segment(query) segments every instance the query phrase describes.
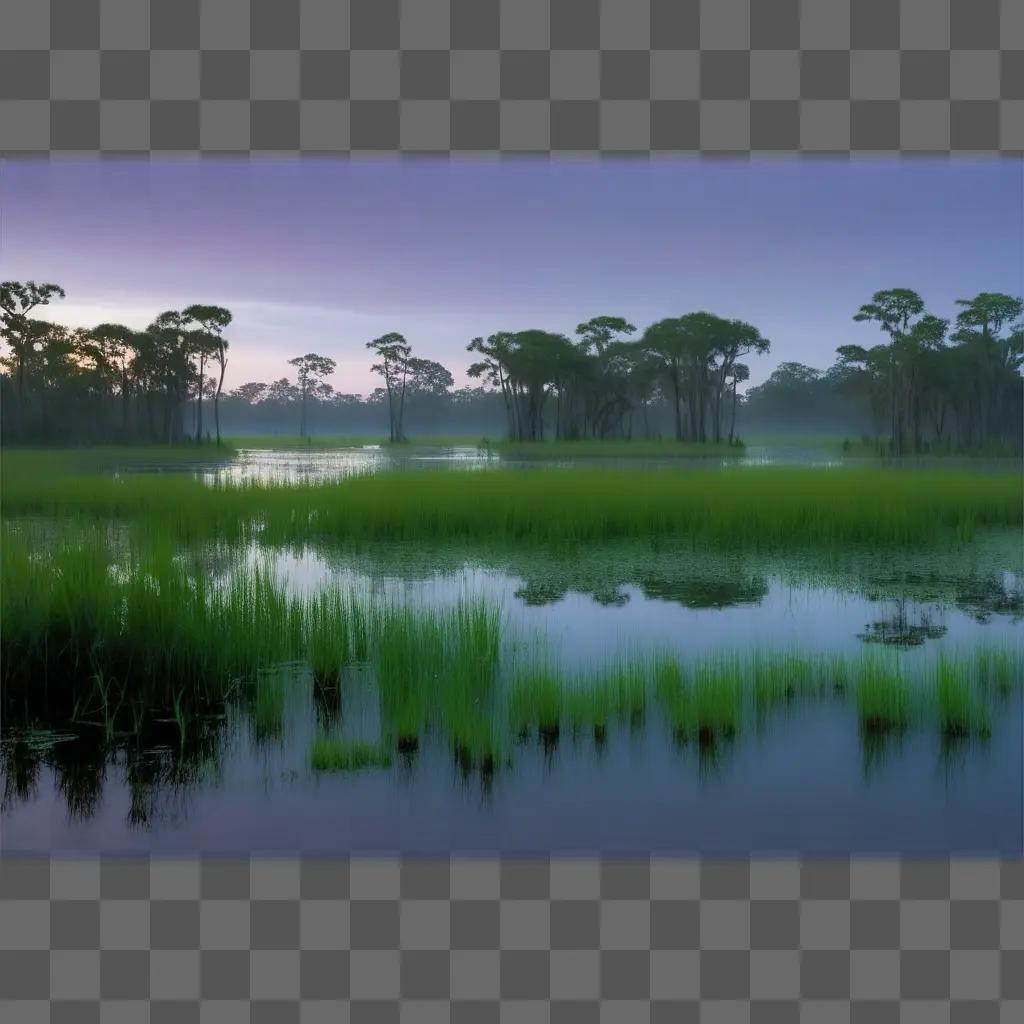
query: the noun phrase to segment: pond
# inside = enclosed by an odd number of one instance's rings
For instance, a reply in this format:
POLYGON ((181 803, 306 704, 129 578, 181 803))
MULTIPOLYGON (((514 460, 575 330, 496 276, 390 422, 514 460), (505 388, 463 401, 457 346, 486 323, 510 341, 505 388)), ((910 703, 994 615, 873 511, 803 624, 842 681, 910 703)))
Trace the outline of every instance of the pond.
MULTIPOLYGON (((389 726, 395 714, 372 654, 347 667, 336 685, 323 686, 304 663, 283 664, 274 678, 269 716, 261 710, 261 694, 204 706, 184 733, 175 726, 171 707, 143 709, 144 727, 115 717, 39 713, 31 722, 7 714, 3 743, 5 849, 56 853, 92 851, 362 853, 575 853, 1019 854, 1024 800, 1020 660, 1013 660, 999 687, 973 677, 955 692, 984 712, 984 729, 945 727, 929 681, 945 657, 981 664, 988 652, 1019 653, 1024 632, 1024 581, 1017 533, 992 530, 957 550, 890 554, 856 551, 714 555, 673 543, 615 542, 574 550, 413 544, 277 548, 200 546, 181 552, 188 570, 216 583, 261 565, 291 598, 337 590, 377 606, 432 612, 480 601, 500 615, 501 660, 490 689, 472 698, 504 745, 501 756, 475 761, 459 751, 443 723, 417 725, 413 738, 389 726), (712 665, 726 688, 731 657, 821 659, 824 675, 765 702, 737 692, 728 728, 696 727, 686 734, 648 685, 641 715, 516 726, 509 717, 517 666, 551 665, 570 689, 653 653, 685 665, 712 665), (852 680, 874 653, 920 682, 906 691, 923 709, 891 728, 876 729, 860 705, 858 685, 832 679, 841 660, 852 680), (375 752, 364 762, 318 767, 310 752, 323 736, 375 752)), ((442 654, 439 670, 424 683, 441 694, 457 665, 442 654)))

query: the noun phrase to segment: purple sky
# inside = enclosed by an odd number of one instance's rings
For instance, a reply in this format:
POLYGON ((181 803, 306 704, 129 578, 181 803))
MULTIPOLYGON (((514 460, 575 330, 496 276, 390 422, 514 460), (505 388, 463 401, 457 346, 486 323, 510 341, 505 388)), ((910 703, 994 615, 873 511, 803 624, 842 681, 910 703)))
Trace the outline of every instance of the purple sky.
POLYGON ((990 290, 1021 294, 1024 275, 1024 163, 1019 159, 697 159, 614 160, 471 157, 446 159, 184 158, 173 159, 9 161, 0 169, 0 277, 61 283, 69 296, 42 314, 77 327, 113 320, 142 328, 160 311, 197 302, 223 304, 234 312, 226 386, 284 376, 288 357, 314 350, 337 360, 336 389, 364 393, 376 385, 364 343, 387 331, 401 331, 420 356, 438 359, 464 383, 465 345, 475 335, 537 327, 567 333, 594 315, 622 315, 641 328, 654 320, 700 309, 751 321, 773 342, 770 356, 750 360, 755 384, 784 359, 826 368, 840 343, 875 343, 878 331, 850 319, 860 304, 881 287, 914 287, 937 315, 953 315, 955 299, 990 290))

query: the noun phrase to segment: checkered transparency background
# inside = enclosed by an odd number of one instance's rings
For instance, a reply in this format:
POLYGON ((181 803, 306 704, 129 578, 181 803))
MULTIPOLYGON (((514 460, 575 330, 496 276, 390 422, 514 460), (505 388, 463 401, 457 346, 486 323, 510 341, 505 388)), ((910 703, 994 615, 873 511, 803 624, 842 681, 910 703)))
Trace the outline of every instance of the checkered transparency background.
POLYGON ((0 993, 0 1018, 7 1024, 35 1021, 278 1022, 621 1022, 902 1022, 983 1024, 1024 1020, 1024 865, 1018 861, 573 860, 167 859, 0 859, 0 993))
POLYGON ((0 0, 0 151, 541 151, 1024 151, 1024 0, 0 0))
MULTIPOLYGON (((0 1018, 4 1023, 179 1022, 480 1022, 853 1022, 1004 1022, 1024 1020, 1024 861, 569 859, 397 860, 0 858, 0 1018)), ((1024 151, 1024 0, 0 0, 0 153, 302 151, 319 152, 1024 151)))

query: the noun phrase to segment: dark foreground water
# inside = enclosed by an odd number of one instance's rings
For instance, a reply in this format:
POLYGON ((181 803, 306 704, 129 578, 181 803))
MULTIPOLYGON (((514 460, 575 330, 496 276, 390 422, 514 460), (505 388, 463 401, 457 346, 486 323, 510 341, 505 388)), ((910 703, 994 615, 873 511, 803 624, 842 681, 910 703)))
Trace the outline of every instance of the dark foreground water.
MULTIPOLYGON (((1019 679, 991 704, 991 735, 952 739, 927 722, 881 736, 865 731, 848 696, 799 700, 745 720, 735 736, 678 741, 656 712, 633 724, 518 739, 505 762, 485 768, 464 766, 440 735, 423 734, 417 749, 392 750, 390 766, 320 773, 311 767, 311 743, 324 726, 345 739, 381 742, 381 704, 371 679, 355 671, 328 707, 306 669, 291 669, 276 720, 261 725, 248 707, 230 705, 213 712, 185 747, 168 712, 142 734, 89 722, 53 721, 48 730, 20 731, 8 724, 2 736, 4 850, 58 853, 101 851, 201 852, 613 853, 980 854, 1020 855, 1024 822, 1024 716, 1019 679)), ((599 668, 636 653, 667 651, 682 659, 708 657, 725 650, 790 651, 813 655, 881 650, 911 666, 932 662, 941 652, 969 654, 983 647, 1019 651, 1024 603, 1017 537, 992 535, 966 550, 893 559, 862 554, 716 559, 671 547, 624 543, 572 554, 389 547, 355 552, 310 549, 269 555, 294 591, 333 585, 426 608, 448 606, 466 596, 482 596, 502 607, 507 630, 572 671, 599 668)))
POLYGON ((828 707, 803 710, 784 723, 711 751, 679 746, 661 729, 611 730, 601 748, 590 738, 560 740, 552 750, 533 743, 516 750, 515 767, 488 780, 461 774, 446 748, 428 743, 390 768, 343 775, 312 775, 306 750, 314 728, 309 720, 290 716, 280 745, 259 745, 240 722, 227 749, 193 781, 183 785, 133 783, 124 760, 108 764, 96 805, 80 816, 70 816, 58 771, 43 769, 34 796, 6 810, 3 848, 57 853, 112 851, 342 854, 363 852, 450 853, 765 853, 1020 854, 1022 850, 1021 701, 1010 702, 989 740, 950 745, 931 735, 910 735, 872 750, 849 715, 828 707))

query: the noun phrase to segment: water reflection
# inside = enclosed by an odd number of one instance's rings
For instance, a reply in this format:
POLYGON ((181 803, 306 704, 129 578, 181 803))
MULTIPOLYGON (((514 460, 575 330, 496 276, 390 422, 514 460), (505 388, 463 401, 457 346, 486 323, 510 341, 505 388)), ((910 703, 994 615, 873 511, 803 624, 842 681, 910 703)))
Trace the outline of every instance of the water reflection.
MULTIPOLYGON (((423 548, 392 545, 356 550, 317 546, 272 551, 277 570, 293 592, 310 593, 331 586, 424 608, 451 607, 471 594, 502 607, 510 625, 523 637, 543 637, 544 645, 565 662, 579 664, 612 659, 631 652, 665 650, 694 655, 729 648, 796 649, 853 651, 865 642, 915 649, 925 644, 954 649, 980 643, 1015 643, 1022 619, 1019 602, 1024 574, 1001 569, 1013 555, 999 544, 988 554, 977 550, 959 567, 952 553, 940 557, 944 569, 922 571, 923 556, 890 556, 887 574, 879 574, 871 556, 843 565, 801 563, 798 557, 721 557, 666 543, 655 546, 629 542, 584 549, 528 551, 460 546, 423 548)), ((259 563, 269 553, 255 546, 246 557, 259 563)))
POLYGON ((640 589, 646 599, 674 602, 691 609, 723 609, 740 605, 758 605, 769 593, 769 582, 763 578, 750 579, 738 577, 733 579, 724 578, 712 579, 703 578, 683 579, 645 579, 640 581, 640 589))
POLYGON ((897 647, 912 647, 919 646, 927 640, 938 640, 945 636, 948 630, 946 625, 936 620, 937 612, 931 608, 909 608, 906 600, 894 601, 891 613, 885 618, 868 623, 863 632, 858 634, 859 638, 867 642, 897 647))
POLYGON ((307 743, 326 727, 368 735, 354 696, 351 712, 342 687, 319 687, 308 678, 292 677, 277 730, 259 732, 251 706, 230 703, 217 714, 191 718, 182 730, 171 722, 170 708, 157 708, 136 723, 122 713, 101 721, 68 721, 60 729, 28 728, 10 719, 0 746, 6 842, 8 849, 126 849, 150 842, 203 849, 264 848, 268 834, 280 836, 275 848, 345 851, 382 846, 401 849, 614 849, 624 840, 612 811, 627 797, 644 816, 644 840, 659 849, 745 849, 886 849, 1011 849, 1019 824, 1020 694, 1002 698, 997 726, 990 739, 952 737, 916 727, 885 729, 858 726, 834 692, 789 705, 785 718, 755 732, 676 734, 655 716, 599 729, 548 727, 522 733, 507 757, 481 764, 429 731, 399 744, 391 767, 324 775, 310 769, 307 743), (422 801, 438 818, 414 839, 400 821, 409 801, 422 801), (606 799, 609 814, 570 815, 577 827, 570 842, 557 825, 568 801, 596 809, 606 799), (534 802, 525 833, 489 832, 498 817, 516 819, 534 802), (764 783, 788 794, 786 814, 780 815, 764 783), (844 831, 853 812, 860 828, 852 838, 844 831), (991 816, 973 814, 977 803, 991 816))
MULTIPOLYGON (((840 448, 815 443, 750 445, 740 454, 701 456, 550 456, 540 447, 536 454, 518 452, 510 454, 472 444, 437 447, 415 444, 397 448, 375 445, 339 449, 285 450, 245 448, 243 439, 236 458, 227 463, 215 462, 189 470, 208 483, 255 481, 282 483, 304 483, 342 480, 350 476, 387 471, 418 471, 436 469, 461 469, 616 468, 652 469, 737 468, 772 465, 820 467, 881 465, 895 468, 946 469, 969 467, 973 471, 1002 471, 1019 466, 1019 460, 939 457, 874 458, 844 454, 840 448)), ((166 465, 166 471, 182 471, 181 465, 166 465)), ((148 472, 160 466, 152 465, 144 467, 148 472)))

